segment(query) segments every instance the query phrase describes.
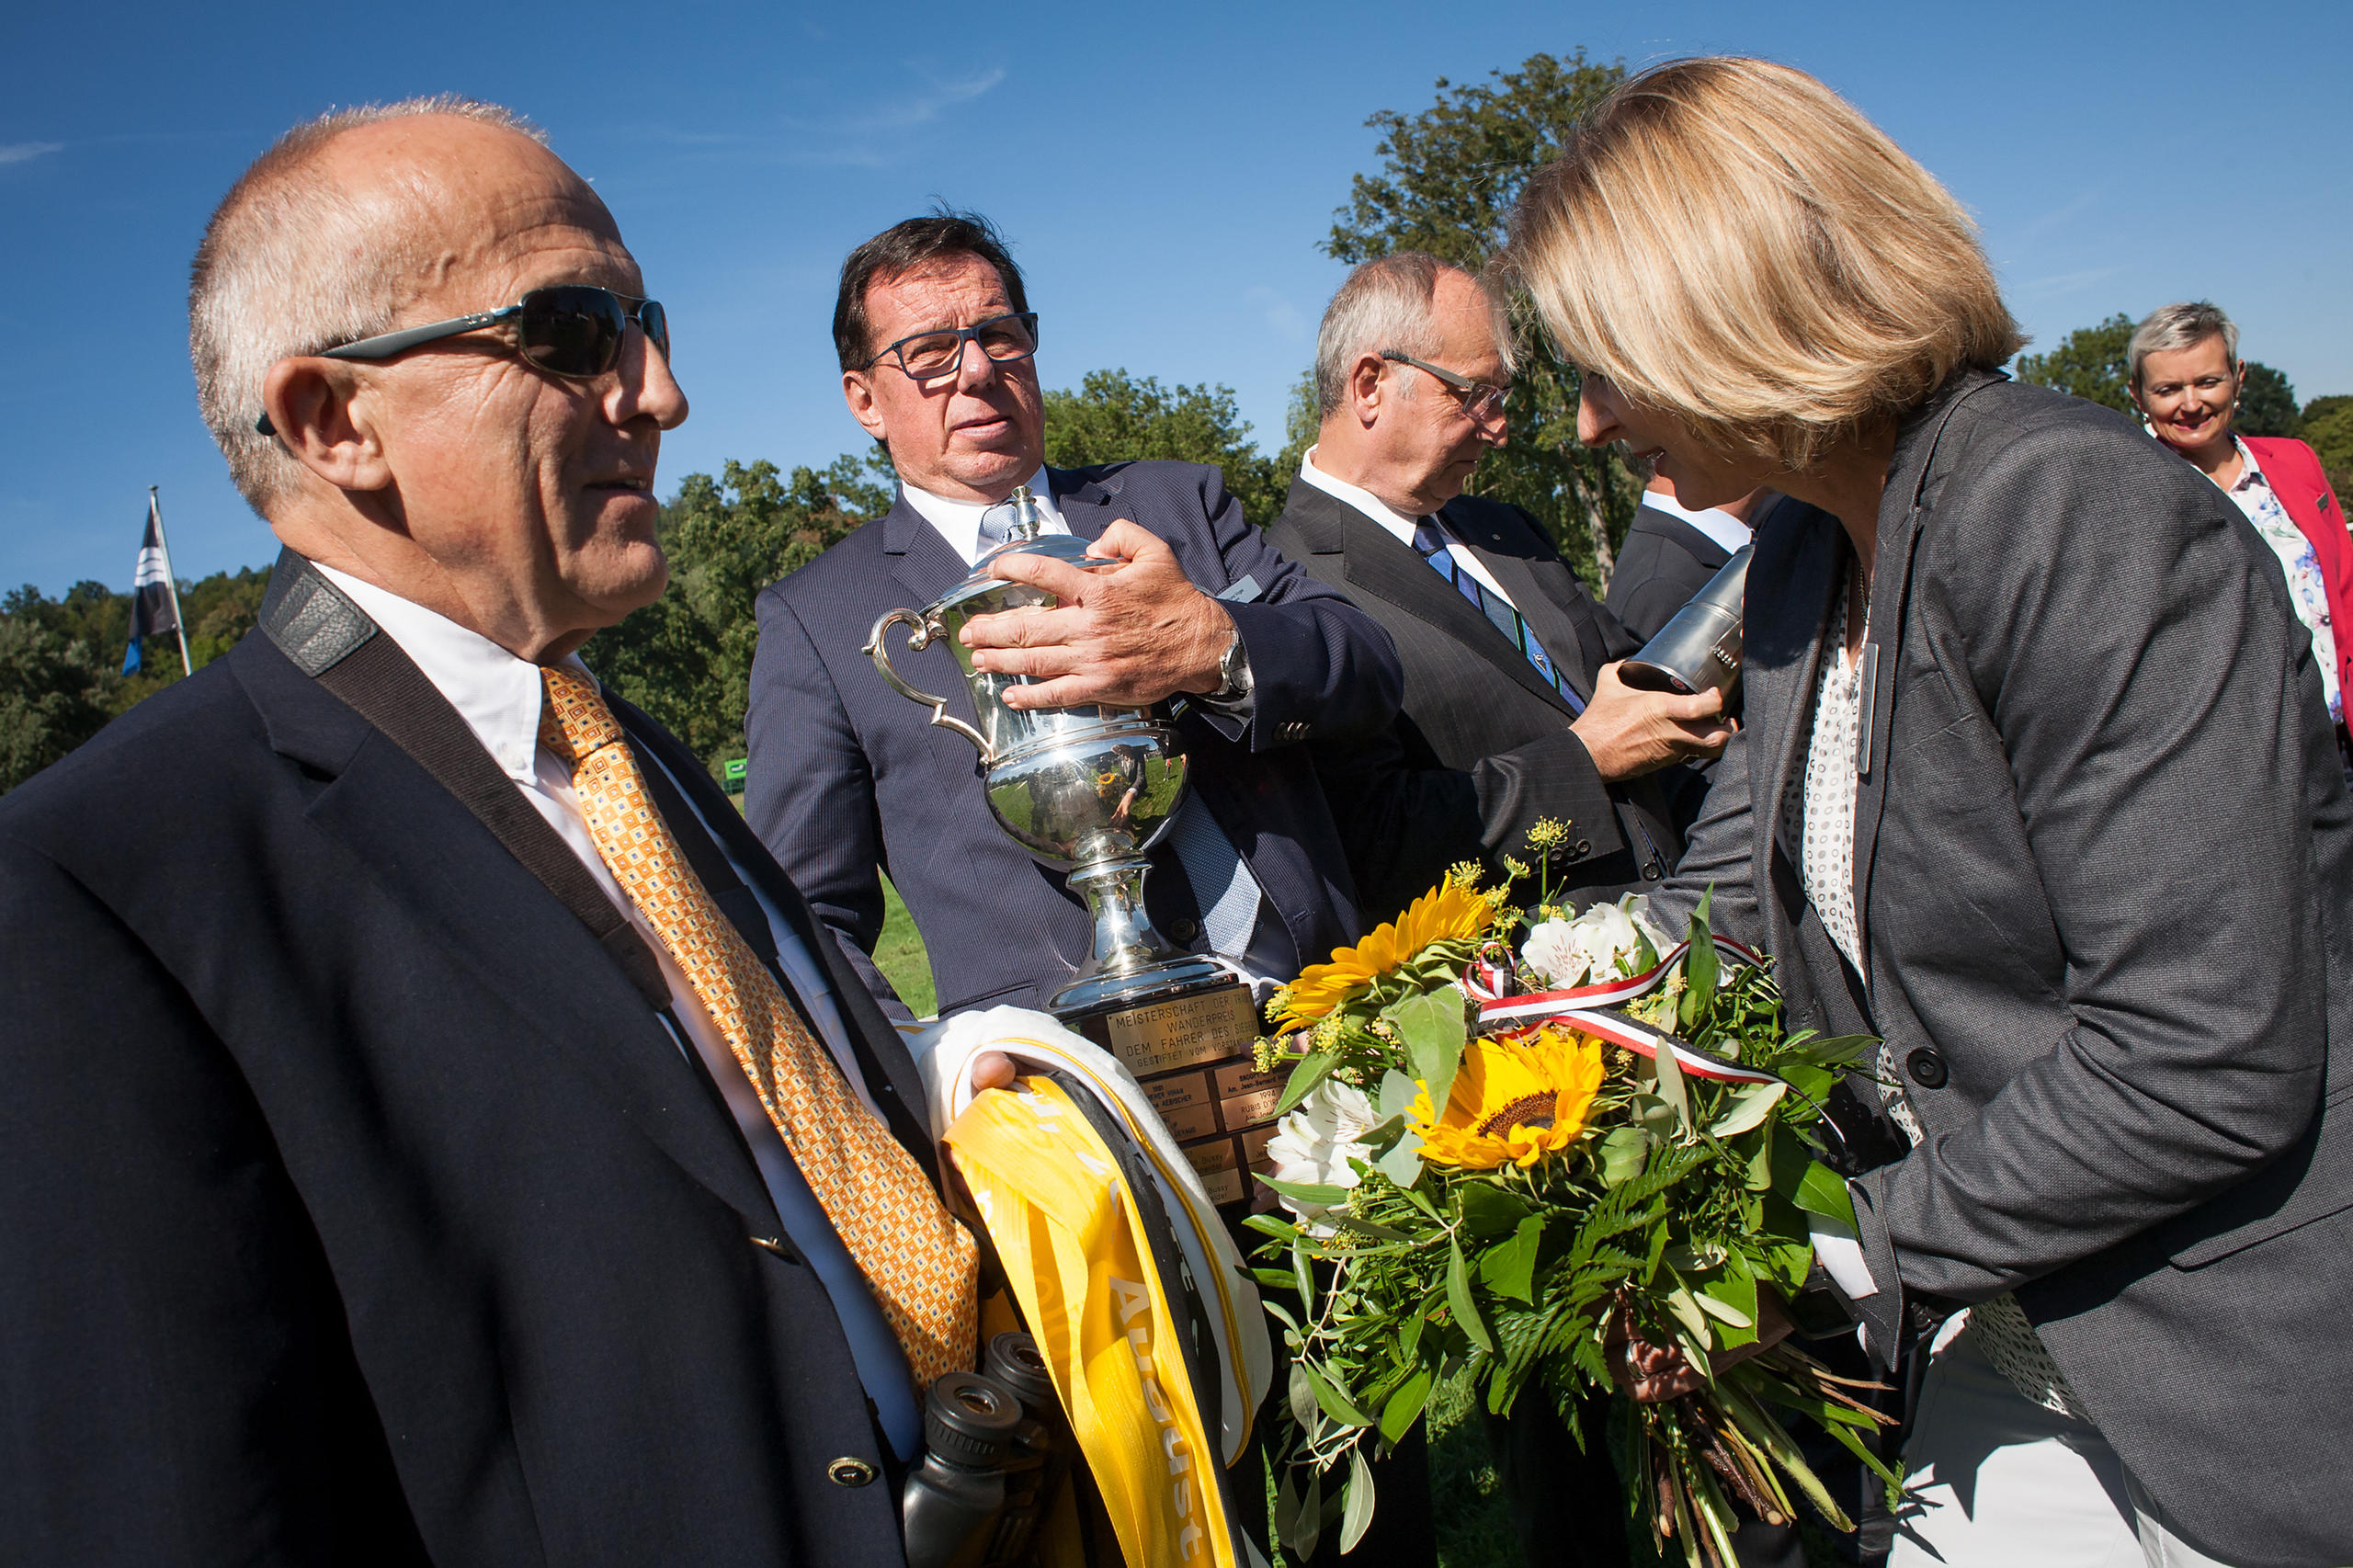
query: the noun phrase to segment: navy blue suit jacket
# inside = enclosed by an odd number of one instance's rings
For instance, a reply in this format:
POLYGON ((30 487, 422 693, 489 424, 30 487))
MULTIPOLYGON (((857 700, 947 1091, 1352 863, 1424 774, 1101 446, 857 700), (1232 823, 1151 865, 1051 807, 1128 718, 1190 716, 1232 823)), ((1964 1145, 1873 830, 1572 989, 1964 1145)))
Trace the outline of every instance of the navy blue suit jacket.
MULTIPOLYGON (((837 1457, 884 1462, 846 1340, 823 1285, 792 1251, 743 1138, 711 1085, 583 925, 412 758, 256 634, 0 802, 0 1561, 22 1564, 788 1562, 857 1565, 901 1561, 894 1489, 828 1479, 837 1457)), ((661 758, 831 973, 869 1084, 904 1142, 927 1162, 915 1076, 897 1037, 702 767, 642 714, 616 702, 625 726, 661 758)))
MULTIPOLYGON (((943 1013, 983 1004, 1041 1005, 1090 953, 1090 928, 1082 901, 997 825, 986 808, 975 748, 884 683, 862 649, 875 619, 893 608, 921 608, 966 578, 970 566, 902 496, 892 509, 762 594, 746 728, 750 752, 745 810, 754 827, 889 1006, 897 1000, 869 959, 884 918, 878 868, 888 871, 926 940, 943 1013)), ((1358 937, 1358 907, 1345 853, 1302 740, 1371 733, 1386 725, 1398 704, 1403 681, 1390 639, 1370 619, 1267 546, 1211 467, 1154 460, 1049 473, 1056 505, 1074 535, 1095 540, 1114 519, 1130 518, 1168 542, 1190 581, 1212 595, 1250 577, 1262 592, 1253 603, 1228 603, 1253 669, 1256 708, 1245 729, 1190 709, 1181 720, 1192 783, 1272 902, 1305 963, 1358 937)), ((1199 915, 1175 857, 1163 843, 1146 886, 1148 906, 1165 936, 1194 941, 1199 915)), ((909 656, 893 645, 893 665, 969 722, 976 717, 951 652, 938 645, 909 656)))

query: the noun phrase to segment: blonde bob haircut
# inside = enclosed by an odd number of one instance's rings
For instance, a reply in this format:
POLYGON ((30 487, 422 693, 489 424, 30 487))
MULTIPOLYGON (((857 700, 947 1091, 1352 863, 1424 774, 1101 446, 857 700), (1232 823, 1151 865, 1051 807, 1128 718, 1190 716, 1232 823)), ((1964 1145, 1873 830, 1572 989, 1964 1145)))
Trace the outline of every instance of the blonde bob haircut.
POLYGON ((1665 64, 1627 80, 1592 110, 1565 142, 1563 156, 1532 177, 1515 208, 1506 261, 1565 357, 1583 370, 1606 376, 1629 401, 1675 416, 1711 449, 1775 457, 1790 471, 1809 468, 1840 439, 1915 408, 1961 367, 1999 367, 2024 341, 1997 289, 1970 219, 1946 189, 1856 109, 1810 74, 1754 58, 1700 58, 1665 64))

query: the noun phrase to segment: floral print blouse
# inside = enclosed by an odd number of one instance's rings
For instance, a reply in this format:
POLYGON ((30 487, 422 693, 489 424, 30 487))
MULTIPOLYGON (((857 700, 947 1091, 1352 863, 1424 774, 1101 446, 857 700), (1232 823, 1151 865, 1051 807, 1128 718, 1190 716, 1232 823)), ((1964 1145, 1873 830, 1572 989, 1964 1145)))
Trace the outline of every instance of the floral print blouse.
POLYGON ((2241 477, 2227 492, 2280 561, 2294 608, 2313 638, 2314 660, 2320 669, 2326 703, 2332 720, 2342 726, 2346 719, 2343 695, 2339 687, 2337 653, 2322 571, 2312 544, 2290 517, 2246 443, 2234 437, 2244 468, 2241 477))

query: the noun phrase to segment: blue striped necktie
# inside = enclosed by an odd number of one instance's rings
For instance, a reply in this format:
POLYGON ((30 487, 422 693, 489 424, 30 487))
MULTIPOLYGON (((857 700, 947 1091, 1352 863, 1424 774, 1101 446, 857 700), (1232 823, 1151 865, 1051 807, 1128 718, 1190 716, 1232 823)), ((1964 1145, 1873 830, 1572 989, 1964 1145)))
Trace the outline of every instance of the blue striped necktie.
POLYGON ((1486 586, 1456 562, 1445 532, 1434 517, 1426 517, 1417 524, 1413 543, 1425 559, 1493 624, 1565 700, 1574 715, 1583 713, 1586 700, 1574 688, 1518 610, 1502 594, 1486 586))

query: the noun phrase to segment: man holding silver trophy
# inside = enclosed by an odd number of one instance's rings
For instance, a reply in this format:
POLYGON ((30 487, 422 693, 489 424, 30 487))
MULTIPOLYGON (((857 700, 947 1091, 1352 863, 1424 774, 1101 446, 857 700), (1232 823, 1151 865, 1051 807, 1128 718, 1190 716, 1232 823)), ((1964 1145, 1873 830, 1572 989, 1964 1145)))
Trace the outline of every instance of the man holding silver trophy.
MULTIPOLYGON (((887 869, 926 937, 943 1015, 996 1004, 1044 1007, 1098 1040, 1145 1079, 1183 1068, 1216 1071, 1171 1080, 1163 1111, 1180 1138, 1239 1132, 1263 1122, 1268 1086, 1235 1062, 1259 1030, 1253 1000, 1359 932, 1358 901, 1334 824, 1302 741, 1378 732, 1395 712, 1401 680, 1390 639, 1367 616, 1268 549, 1211 468, 1154 461, 1059 472, 1043 466, 1043 403, 1034 359, 1040 329, 1011 257, 984 220, 946 212, 895 224, 847 258, 834 325, 849 411, 889 452, 902 485, 892 510, 764 594, 750 701, 747 814, 889 1007, 902 1006, 869 958, 883 920, 879 873, 887 869)), ((1255 1145, 1234 1138, 1196 1159, 1221 1202, 1244 1200, 1255 1145)))

